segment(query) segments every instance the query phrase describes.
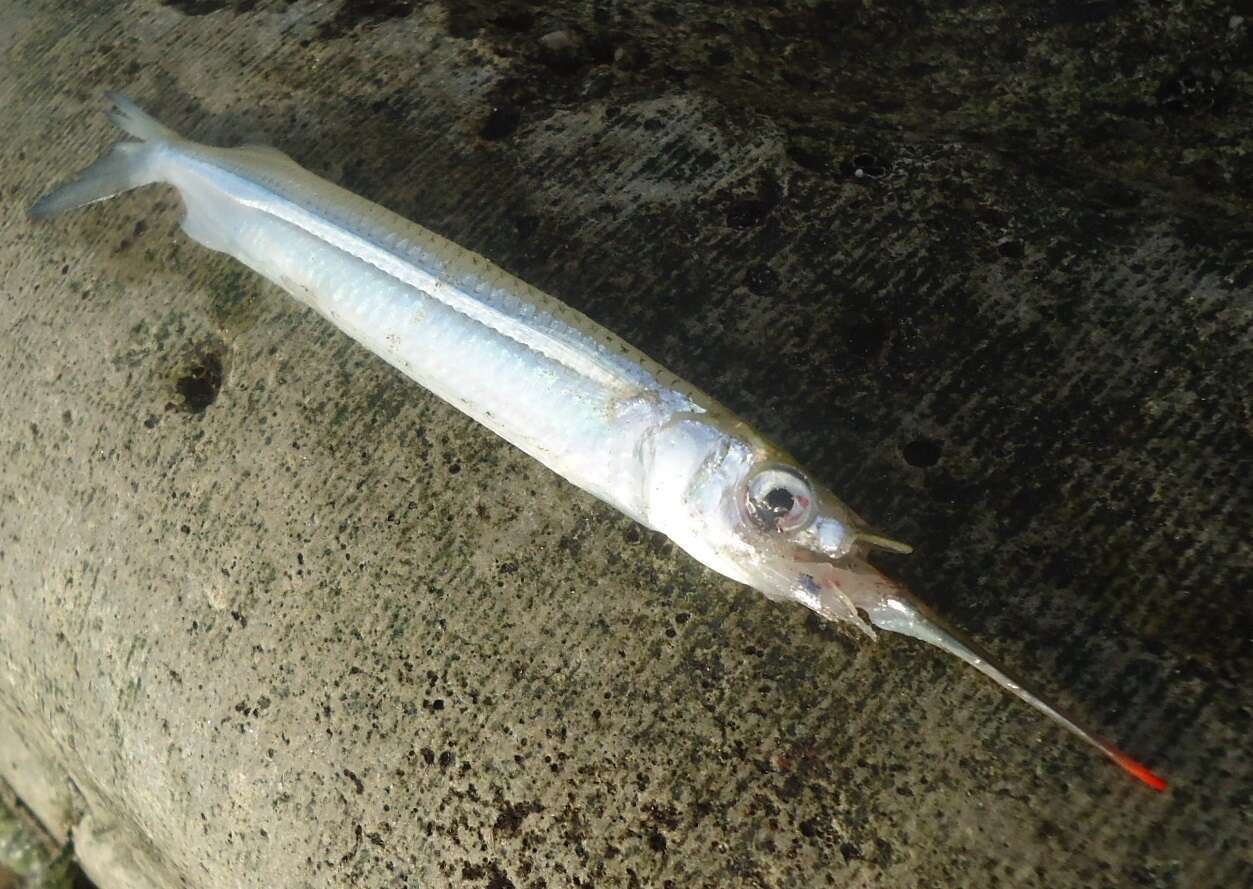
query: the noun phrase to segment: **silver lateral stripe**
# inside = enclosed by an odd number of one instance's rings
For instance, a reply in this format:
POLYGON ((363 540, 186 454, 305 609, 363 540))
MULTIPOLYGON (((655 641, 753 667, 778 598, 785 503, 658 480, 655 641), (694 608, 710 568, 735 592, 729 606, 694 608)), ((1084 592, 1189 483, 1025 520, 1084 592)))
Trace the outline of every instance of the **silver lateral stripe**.
MULTIPOLYGON (((413 287, 457 312, 591 380, 627 395, 640 391, 640 382, 614 367, 589 356, 585 351, 546 331, 538 329, 485 302, 475 299, 459 288, 416 266, 411 262, 369 239, 327 220, 268 189, 265 197, 240 197, 241 204, 276 217, 373 266, 400 281, 413 287)), ((256 183, 250 183, 254 190, 260 190, 256 183)), ((218 172, 225 169, 216 165, 218 172)))

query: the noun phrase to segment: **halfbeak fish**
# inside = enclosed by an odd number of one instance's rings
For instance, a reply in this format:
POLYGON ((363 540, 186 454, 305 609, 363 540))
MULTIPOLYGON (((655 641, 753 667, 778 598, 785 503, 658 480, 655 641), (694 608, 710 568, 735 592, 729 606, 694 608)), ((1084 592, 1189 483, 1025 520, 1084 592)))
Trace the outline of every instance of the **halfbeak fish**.
POLYGON ((851 624, 874 636, 872 627, 917 638, 955 655, 1101 752, 1153 789, 1164 790, 1165 781, 1039 697, 895 583, 886 579, 865 560, 872 548, 906 552, 910 549, 874 531, 792 459, 703 391, 681 380, 584 315, 435 233, 312 174, 282 152, 266 146, 212 147, 186 140, 120 95, 108 94, 108 114, 134 140, 121 142, 99 160, 34 204, 29 216, 41 219, 151 183, 167 183, 179 191, 186 209, 181 228, 195 241, 236 258, 293 295, 405 374, 576 485, 671 539, 703 564, 776 600, 802 603, 826 618, 851 624))

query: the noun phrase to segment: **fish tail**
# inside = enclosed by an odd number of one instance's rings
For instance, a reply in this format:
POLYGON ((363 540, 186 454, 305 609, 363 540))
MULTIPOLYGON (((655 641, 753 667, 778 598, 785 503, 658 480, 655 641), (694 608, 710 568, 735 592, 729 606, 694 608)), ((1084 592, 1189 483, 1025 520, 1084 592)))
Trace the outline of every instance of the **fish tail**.
POLYGON ((157 151, 161 145, 180 140, 176 133, 153 118, 128 99, 118 94, 106 93, 109 117, 118 127, 140 140, 117 143, 108 153, 37 201, 28 211, 30 217, 37 220, 45 219, 65 211, 109 198, 126 191, 158 181, 160 177, 155 160, 157 151))

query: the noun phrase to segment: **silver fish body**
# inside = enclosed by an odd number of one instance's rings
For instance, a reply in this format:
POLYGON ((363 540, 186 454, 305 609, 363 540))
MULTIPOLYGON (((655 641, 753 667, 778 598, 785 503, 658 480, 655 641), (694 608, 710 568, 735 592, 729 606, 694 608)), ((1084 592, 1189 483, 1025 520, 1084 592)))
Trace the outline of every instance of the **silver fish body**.
POLYGON ((474 253, 314 175, 273 149, 220 149, 186 143, 165 144, 152 160, 161 179, 177 187, 186 202, 185 232, 208 247, 229 253, 292 294, 393 366, 559 474, 645 524, 658 525, 649 515, 647 439, 679 413, 704 413, 716 407, 599 325, 474 253))
POLYGON ((1156 789, 1166 787, 1162 780, 1026 688, 902 588, 875 570, 866 558, 872 548, 909 549, 874 532, 789 457, 716 402, 584 316, 463 247, 310 173, 280 151, 267 147, 216 148, 185 140, 121 96, 110 95, 110 117, 139 141, 126 142, 31 207, 32 218, 44 218, 148 183, 165 182, 177 188, 186 206, 183 230, 203 245, 230 254, 308 305, 390 364, 573 483, 668 537, 707 566, 776 600, 797 602, 832 620, 846 621, 872 635, 871 625, 926 641, 962 659, 1156 789))

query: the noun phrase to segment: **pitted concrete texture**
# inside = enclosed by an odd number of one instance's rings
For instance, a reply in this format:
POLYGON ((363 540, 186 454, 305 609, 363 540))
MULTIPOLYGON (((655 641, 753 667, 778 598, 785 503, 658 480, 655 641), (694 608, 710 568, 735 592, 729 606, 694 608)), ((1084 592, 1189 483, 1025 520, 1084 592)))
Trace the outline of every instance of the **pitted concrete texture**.
POLYGON ((1252 11, 1248 4, 839 2, 702 3, 116 2, 12 0, 0 9, 0 332, 0 771, 56 834, 67 833, 99 886, 509 886, 1188 887, 1247 885, 1252 877, 1250 494, 1252 11), (906 639, 867 640, 728 583, 495 439, 236 264, 184 239, 173 194, 151 189, 36 227, 23 209, 118 137, 98 110, 102 89, 121 89, 194 139, 271 142, 313 169, 479 252, 574 305, 741 412, 879 526, 917 546, 916 555, 880 562, 1054 696, 1171 778, 1170 792, 1155 796, 963 666, 906 639))

